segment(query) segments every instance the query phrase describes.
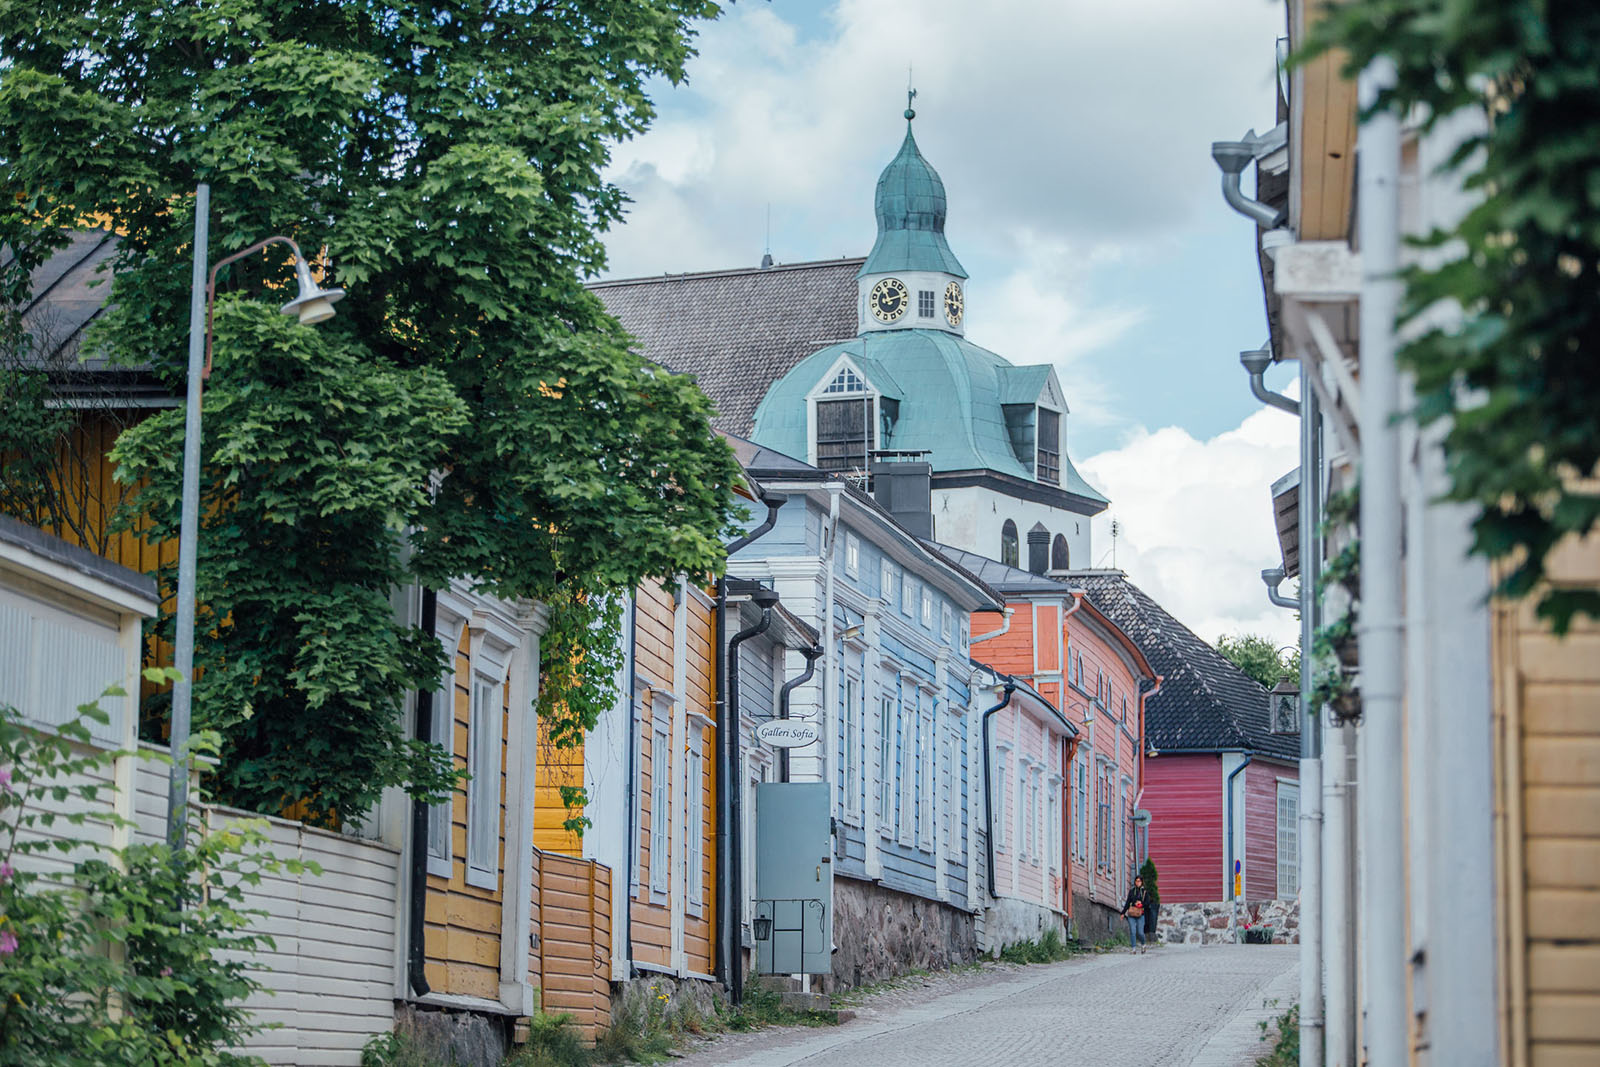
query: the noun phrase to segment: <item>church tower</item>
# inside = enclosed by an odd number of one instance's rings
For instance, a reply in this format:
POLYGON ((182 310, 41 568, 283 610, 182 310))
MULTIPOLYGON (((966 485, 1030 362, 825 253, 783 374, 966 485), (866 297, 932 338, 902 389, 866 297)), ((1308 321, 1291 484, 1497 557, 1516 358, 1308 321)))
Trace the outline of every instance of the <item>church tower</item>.
POLYGON ((964 334, 966 272, 945 241, 946 195, 942 180, 920 153, 911 128, 916 112, 909 105, 904 113, 908 125, 901 148, 878 178, 874 204, 878 229, 875 244, 857 275, 860 333, 910 329, 937 329, 960 336, 964 334))

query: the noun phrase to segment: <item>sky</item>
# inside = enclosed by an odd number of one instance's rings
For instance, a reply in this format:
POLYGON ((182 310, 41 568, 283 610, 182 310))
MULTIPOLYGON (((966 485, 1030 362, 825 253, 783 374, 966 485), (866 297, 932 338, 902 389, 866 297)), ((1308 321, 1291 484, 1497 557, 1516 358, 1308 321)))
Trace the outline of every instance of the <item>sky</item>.
MULTIPOLYGON (((767 245, 780 263, 865 254, 874 242, 873 186, 904 136, 907 77, 917 90, 915 133, 921 151, 943 178, 949 202, 946 238, 966 269, 967 337, 1018 364, 1054 363, 1068 399, 1067 450, 1083 474, 1113 502, 1094 529, 1096 564, 1112 565, 1110 520, 1118 522, 1115 564, 1202 637, 1257 631, 1289 644, 1297 632, 1293 614, 1268 604, 1258 573, 1278 561, 1267 486, 1296 465, 1297 422, 1253 400, 1236 353, 1262 344, 1266 327, 1251 224, 1224 206, 1208 145, 1274 124, 1275 41, 1283 32, 1283 5, 1262 0, 932 0, 888 5, 877 0, 739 0, 703 29, 684 86, 655 85, 656 120, 646 135, 615 147, 608 176, 632 197, 628 220, 608 237, 609 278, 756 265, 767 245)), ((1293 371, 1283 370, 1269 384, 1289 389, 1293 371)))

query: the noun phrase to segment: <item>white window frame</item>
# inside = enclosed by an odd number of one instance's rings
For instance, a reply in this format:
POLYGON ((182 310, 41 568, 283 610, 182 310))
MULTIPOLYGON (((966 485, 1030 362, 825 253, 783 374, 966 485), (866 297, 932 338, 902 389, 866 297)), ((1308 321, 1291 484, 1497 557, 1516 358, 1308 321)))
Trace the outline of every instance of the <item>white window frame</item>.
POLYGON ((880 563, 880 598, 887 604, 894 605, 896 568, 893 562, 885 556, 880 563))
POLYGON ((920 583, 908 573, 903 576, 901 584, 901 598, 900 609, 903 616, 907 618, 913 618, 916 611, 916 604, 920 583))
POLYGON ((932 290, 918 290, 918 319, 931 319, 935 317, 936 306, 936 293, 932 290))
POLYGON ((920 616, 922 625, 931 630, 933 626, 933 598, 925 584, 921 590, 921 607, 920 616))
POLYGON ((915 802, 916 756, 915 737, 918 721, 917 690, 913 687, 910 693, 903 696, 899 709, 899 760, 897 769, 900 783, 900 809, 897 821, 898 840, 903 845, 909 846, 913 844, 916 815, 915 802))
POLYGON ((1000 742, 996 747, 995 765, 994 802, 994 822, 995 850, 1009 852, 1011 847, 1010 821, 1007 800, 1009 796, 1008 783, 1008 775, 1011 751, 1009 746, 1000 742))
POLYGON ((493 891, 499 888, 503 829, 502 781, 505 771, 503 728, 506 711, 506 684, 512 654, 520 642, 520 634, 493 611, 479 610, 470 621, 469 701, 467 819, 465 879, 468 885, 493 891))
POLYGON ((860 737, 862 721, 865 716, 865 685, 859 673, 853 670, 844 672, 842 685, 841 708, 842 743, 839 762, 843 770, 842 778, 845 792, 843 809, 846 822, 858 826, 862 819, 862 781, 864 768, 860 750, 860 737))
POLYGON ((878 788, 879 824, 881 833, 885 836, 892 836, 895 821, 894 798, 895 771, 894 748, 897 733, 896 696, 889 694, 881 697, 879 713, 878 788))
POLYGON ((927 705, 919 710, 918 753, 920 787, 918 801, 918 824, 917 831, 918 847, 925 851, 933 852, 935 843, 936 795, 937 790, 936 771, 936 713, 932 700, 925 698, 923 703, 927 705))
POLYGON ((946 603, 941 605, 941 635, 944 641, 950 641, 954 635, 954 614, 950 605, 946 603))
POLYGON ((942 781, 943 795, 944 840, 951 844, 958 840, 959 830, 958 819, 960 806, 956 791, 958 772, 956 756, 955 725, 953 718, 947 714, 942 736, 944 777, 942 781))
POLYGON ((859 578, 860 568, 860 539, 853 533, 847 531, 845 537, 844 567, 846 575, 852 578, 859 578))
POLYGON ((671 781, 672 751, 670 719, 661 714, 662 709, 658 707, 652 717, 651 730, 651 817, 649 871, 649 882, 652 898, 664 900, 670 888, 671 862, 670 826, 671 822, 671 781))
POLYGON ((1298 781, 1280 778, 1277 782, 1276 800, 1277 898, 1285 900, 1298 897, 1300 891, 1299 876, 1300 843, 1299 828, 1299 805, 1300 790, 1298 781), (1287 863, 1285 859, 1286 841, 1292 855, 1287 863), (1292 810, 1286 822, 1285 813, 1286 800, 1292 810))
POLYGON ((704 734, 711 721, 691 713, 688 729, 684 799, 686 821, 687 863, 686 890, 688 915, 701 916, 704 911, 704 846, 705 826, 703 796, 705 771, 704 756, 704 734))
POLYGON ((875 447, 881 447, 881 394, 860 367, 846 354, 840 356, 807 397, 807 461, 815 465, 818 461, 818 421, 817 410, 819 402, 847 399, 864 399, 868 401, 867 421, 870 439, 867 443, 868 454, 875 447), (833 391, 832 386, 847 370, 857 381, 853 384, 846 382, 845 388, 833 391))
MULTIPOLYGON (((472 600, 451 587, 437 593, 435 632, 447 664, 438 690, 432 696, 432 739, 450 754, 455 767, 455 714, 461 639, 472 614, 472 600)), ((451 880, 454 874, 453 834, 455 798, 458 792, 465 798, 465 785, 457 785, 446 799, 430 808, 427 871, 429 875, 451 880)), ((469 674, 471 647, 468 643, 469 674)))
POLYGON ((1051 872, 1059 872, 1062 868, 1061 845, 1062 836, 1061 813, 1061 788, 1063 780, 1059 774, 1052 774, 1046 779, 1047 833, 1046 852, 1048 859, 1048 867, 1051 872))

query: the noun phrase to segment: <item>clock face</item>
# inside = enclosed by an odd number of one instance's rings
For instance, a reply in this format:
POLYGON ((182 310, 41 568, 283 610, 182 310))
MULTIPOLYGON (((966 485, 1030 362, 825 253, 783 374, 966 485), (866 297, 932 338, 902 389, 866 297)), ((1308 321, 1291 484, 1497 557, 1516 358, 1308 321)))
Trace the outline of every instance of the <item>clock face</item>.
POLYGON ((894 322, 904 315, 909 305, 909 293, 904 283, 896 278, 886 278, 878 282, 869 293, 868 302, 871 312, 879 321, 887 323, 894 322))
POLYGON ((947 319, 951 326, 959 326, 963 318, 964 306, 963 294, 959 284, 952 281, 948 285, 944 295, 944 309, 947 319))

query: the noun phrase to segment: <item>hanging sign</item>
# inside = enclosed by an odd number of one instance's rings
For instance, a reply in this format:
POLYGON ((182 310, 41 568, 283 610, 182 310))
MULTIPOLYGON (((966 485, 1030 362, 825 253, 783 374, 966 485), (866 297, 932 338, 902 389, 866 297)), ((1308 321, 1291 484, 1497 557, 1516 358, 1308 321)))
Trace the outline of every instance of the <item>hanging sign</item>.
POLYGON ((758 742, 777 748, 791 748, 808 746, 818 741, 820 737, 820 728, 814 721, 799 719, 774 719, 760 724, 754 733, 758 742))

